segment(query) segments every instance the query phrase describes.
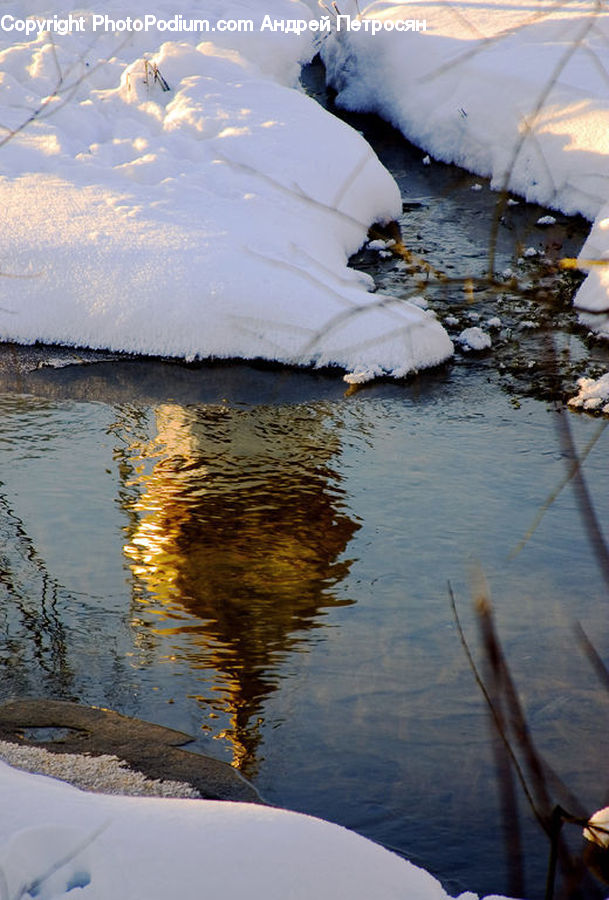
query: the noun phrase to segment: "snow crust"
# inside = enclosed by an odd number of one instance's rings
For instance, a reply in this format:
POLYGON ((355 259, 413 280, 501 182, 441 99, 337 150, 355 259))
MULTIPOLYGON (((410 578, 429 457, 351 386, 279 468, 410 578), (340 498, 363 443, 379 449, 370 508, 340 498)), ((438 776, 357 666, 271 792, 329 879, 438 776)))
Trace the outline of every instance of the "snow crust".
MULTIPOLYGON (((26 895, 28 890, 40 900, 69 896, 92 900, 117 900, 140 897, 149 900, 202 896, 238 900, 245 896, 258 900, 335 900, 342 897, 359 900, 379 897, 383 900, 447 900, 447 895, 434 876, 344 828, 304 815, 259 805, 200 800, 123 797, 85 793, 62 782, 15 770, 0 761, 0 790, 3 800, 3 814, 0 818, 0 884, 9 898, 26 895)), ((478 900, 471 892, 462 899, 478 900)))
POLYGON ((0 740, 0 759, 13 766, 29 772, 44 774, 72 784, 85 790, 111 794, 142 796, 140 795, 188 798, 200 798, 200 793, 189 784, 177 781, 152 779, 130 769, 127 763, 113 755, 105 754, 94 756, 83 754, 51 753, 41 747, 16 744, 0 740))
MULTIPOLYGON (((346 267, 348 258, 365 240, 370 223, 394 219, 402 208, 397 185, 361 136, 295 88, 300 64, 315 52, 312 35, 258 30, 263 14, 282 20, 311 15, 299 0, 244 0, 230 8, 230 17, 251 17, 257 27, 250 33, 180 33, 173 41, 169 32, 82 32, 24 35, 0 31, 0 123, 10 138, 1 148, 0 206, 3 214, 0 253, 0 340, 58 343, 180 357, 259 357, 291 363, 373 368, 398 375, 445 360, 454 349, 440 323, 406 302, 370 295, 371 279, 346 267)), ((13 17, 56 12, 40 0, 12 4, 13 17)), ((204 14, 211 19, 228 15, 220 0, 208 0, 204 14)), ((124 5, 115 0, 104 5, 104 14, 122 18, 124 5)), ((192 0, 181 5, 180 15, 201 17, 199 6, 192 0)), ((131 16, 150 12, 145 0, 137 0, 128 8, 131 16)), ((176 13, 159 2, 156 15, 176 13)))
MULTIPOLYGON (((607 66, 609 15, 607 7, 589 0, 556 4, 548 0, 531 3, 490 0, 474 5, 456 0, 445 2, 379 0, 360 7, 359 20, 375 20, 381 30, 374 34, 362 27, 356 31, 343 27, 325 43, 322 53, 331 83, 338 89, 338 103, 351 110, 378 112, 435 159, 456 163, 475 173, 490 178, 493 189, 514 191, 527 199, 571 214, 580 213, 595 223, 579 262, 589 274, 575 302, 589 311, 609 309, 609 72, 607 66), (385 30, 385 25, 406 20, 425 21, 427 30, 412 31, 385 30)), ((356 3, 341 4, 341 11, 358 18, 356 3)))

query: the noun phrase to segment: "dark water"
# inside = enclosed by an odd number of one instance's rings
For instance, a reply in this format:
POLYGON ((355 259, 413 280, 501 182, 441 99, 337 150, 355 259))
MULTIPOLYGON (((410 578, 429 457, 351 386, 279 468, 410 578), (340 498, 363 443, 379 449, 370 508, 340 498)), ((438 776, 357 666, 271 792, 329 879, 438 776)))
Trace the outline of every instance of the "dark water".
MULTIPOLYGON (((488 237, 495 201, 488 188, 453 167, 421 166, 420 152, 363 118, 381 156, 399 178, 406 204, 401 224, 405 243, 434 268, 459 274, 454 283, 427 276, 426 296, 441 318, 454 317, 453 330, 500 315, 491 353, 477 359, 459 351, 452 365, 401 384, 377 383, 352 394, 339 377, 236 364, 195 366, 84 355, 84 364, 39 368, 52 357, 76 363, 76 352, 0 347, 0 698, 49 696, 100 705, 192 733, 197 748, 239 766, 269 801, 345 824, 428 868, 455 895, 464 889, 543 896, 548 845, 517 785, 517 809, 502 812, 493 735, 486 706, 459 638, 448 595, 450 580, 472 652, 484 676, 488 673, 471 596, 487 578, 499 636, 535 745, 555 774, 548 788, 551 800, 592 811, 608 803, 609 700, 573 628, 579 622, 605 662, 609 658, 608 592, 571 482, 563 484, 573 460, 566 449, 565 424, 569 426, 605 539, 609 538, 607 433, 600 420, 574 414, 555 404, 584 365, 604 362, 606 350, 580 328, 566 298, 568 285, 552 281, 550 306, 530 288, 549 273, 517 259, 520 245, 551 240, 534 229, 540 210, 514 206, 497 246, 502 266, 514 265, 519 276, 500 293, 477 285, 488 259, 488 237), (523 861, 518 866, 512 840, 520 831, 523 861)), ((355 262, 373 272, 382 289, 407 296, 424 268, 416 259, 382 259, 368 250, 355 262)), ((585 234, 584 223, 564 219, 552 235, 557 251, 568 255, 585 234)), ((582 844, 578 827, 564 827, 576 856, 582 844)), ((584 879, 583 895, 602 896, 603 889, 584 879)))

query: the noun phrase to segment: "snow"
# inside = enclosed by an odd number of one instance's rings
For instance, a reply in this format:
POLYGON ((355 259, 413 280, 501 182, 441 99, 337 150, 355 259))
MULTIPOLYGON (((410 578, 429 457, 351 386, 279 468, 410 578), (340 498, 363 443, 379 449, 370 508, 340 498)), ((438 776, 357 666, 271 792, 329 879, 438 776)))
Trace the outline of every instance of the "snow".
POLYGON ((0 740, 0 759, 9 764, 29 772, 45 774, 71 783, 85 790, 124 795, 145 795, 175 797, 200 797, 199 792, 186 783, 174 781, 150 779, 141 774, 130 769, 125 762, 110 754, 102 754, 94 757, 86 754, 53 754, 38 746, 20 745, 0 740))
MULTIPOLYGON (((237 0, 229 14, 254 20, 252 33, 92 32, 91 12, 65 2, 60 14, 84 15, 88 28, 65 34, 0 32, 1 273, 0 340, 37 341, 184 357, 260 357, 292 364, 339 365, 354 385, 384 374, 398 376, 448 359, 454 347, 435 317, 415 303, 370 293, 371 279, 348 268, 348 257, 366 243, 369 225, 394 219, 402 211, 398 187, 360 134, 319 107, 297 87, 298 67, 317 52, 316 33, 261 31, 261 18, 307 20, 320 14, 315 0, 237 0)), ((452 162, 527 200, 586 217, 594 224, 579 261, 588 275, 577 296, 578 306, 590 312, 609 309, 609 108, 605 62, 609 13, 590 0, 558 5, 548 0, 479 3, 379 0, 351 15, 382 24, 379 32, 343 29, 328 36, 321 51, 340 104, 353 110, 378 112, 421 148, 421 163, 452 162), (425 19, 425 31, 386 30, 386 23, 425 19)), ((208 896, 267 898, 403 897, 440 900, 448 895, 431 875, 346 829, 286 810, 234 803, 89 794, 46 777, 16 771, 0 761, 0 895, 58 897, 77 889, 82 898, 187 897, 202 883, 208 896)), ((609 376, 582 380, 570 406, 609 411, 609 376)), ((54 15, 48 0, 14 0, 11 16, 54 15)), ((458 335, 463 346, 476 351, 491 347, 491 337, 477 326, 458 335)), ((206 18, 228 15, 221 0, 206 0, 206 18)), ((103 13, 122 19, 125 4, 108 0, 103 13)), ((200 16, 196 0, 184 0, 181 16, 200 16)), ((130 16, 152 12, 141 0, 132 0, 130 16)), ((157 0, 155 14, 175 15, 169 3, 157 0)))
POLYGON ((575 397, 569 399, 568 405, 573 408, 582 408, 588 411, 598 411, 603 413, 609 415, 609 372, 597 379, 583 377, 577 380, 579 391, 575 397))
POLYGON ((609 309, 609 78, 606 61, 609 38, 609 10, 593 0, 556 4, 548 0, 504 2, 492 0, 473 5, 457 0, 446 2, 379 0, 367 5, 343 3, 340 10, 362 23, 357 31, 343 27, 326 42, 322 52, 331 84, 338 90, 337 103, 351 110, 378 112, 421 149, 441 161, 458 164, 478 175, 490 178, 492 189, 509 192, 568 214, 581 213, 595 224, 579 261, 588 274, 575 303, 588 311, 609 309), (395 24, 407 20, 425 21, 426 30, 395 30, 395 24))
MULTIPOLYGON (((122 35, 92 30, 92 17, 85 13, 85 31, 24 36, 0 30, 1 124, 16 131, 2 147, 0 263, 4 278, 0 307, 0 338, 24 343, 45 342, 181 357, 264 358, 288 363, 371 367, 397 375, 444 361, 453 352, 449 338, 434 318, 405 302, 370 295, 371 279, 346 267, 348 258, 365 242, 369 225, 394 219, 402 209, 398 187, 363 138, 295 87, 300 65, 315 53, 312 36, 259 31, 263 14, 286 19, 310 14, 298 0, 244 0, 229 13, 252 18, 257 27, 252 33, 181 33, 153 30, 122 35)), ((50 12, 40 0, 12 5, 11 16, 50 12)), ((226 15, 219 0, 206 4, 206 17, 226 15)), ((109 16, 122 17, 123 6, 116 0, 103 8, 109 16)), ((198 15, 195 0, 181 7, 181 16, 198 15)), ((130 7, 130 14, 150 12, 142 0, 130 7)))
POLYGON ((577 295, 577 306, 583 310, 597 313, 609 310, 609 243, 609 202, 601 210, 581 251, 579 259, 580 266, 588 273, 586 278, 577 295))
POLYGON ((419 296, 411 298, 410 302, 422 309, 428 309, 428 300, 423 296, 419 296))
POLYGON ((476 325, 462 330, 457 339, 464 349, 468 350, 472 350, 480 352, 490 348, 492 344, 491 336, 476 325))
POLYGON ((391 247, 395 245, 395 240, 390 240, 386 241, 381 239, 375 239, 368 242, 367 249, 379 251, 379 252, 384 251, 391 247))
MULTIPOLYGON (((101 900, 142 897, 151 900, 182 899, 202 891, 205 896, 236 900, 248 895, 253 900, 335 900, 341 896, 356 900, 404 898, 411 900, 447 900, 447 895, 435 877, 375 844, 343 828, 308 816, 261 805, 202 800, 125 797, 87 793, 48 777, 17 771, 0 761, 0 790, 3 800, 3 814, 0 820, 0 893, 11 900, 28 894, 43 900, 55 900, 67 895, 85 900, 101 900)), ((461 899, 477 900, 470 892, 461 899)))
MULTIPOLYGON (((185 357, 260 357, 295 364, 335 365, 399 376, 444 361, 454 351, 445 330, 431 315, 409 303, 370 294, 371 279, 348 268, 347 258, 365 242, 369 224, 391 220, 401 212, 397 186, 361 136, 297 90, 298 65, 312 58, 319 45, 340 105, 382 114, 422 149, 424 165, 434 159, 457 163, 504 189, 568 213, 580 212, 595 223, 580 262, 589 274, 576 299, 583 310, 597 311, 609 308, 609 267, 603 263, 609 253, 609 104, 604 57, 609 31, 609 13, 592 0, 563 4, 488 1, 473 8, 464 2, 378 0, 365 7, 346 0, 340 11, 381 29, 336 30, 323 41, 315 31, 261 30, 262 19, 307 21, 328 14, 313 0, 239 0, 229 15, 253 21, 252 32, 92 31, 92 13, 68 2, 60 12, 83 18, 85 29, 68 33, 0 31, 1 125, 17 131, 2 147, 0 270, 5 275, 0 306, 0 339, 47 342, 185 357), (386 30, 386 26, 413 19, 427 24, 424 31, 386 30)), ((46 0, 19 1, 11 6, 11 17, 54 15, 46 0)), ((130 15, 177 15, 162 1, 152 9, 139 0, 130 6, 130 15)), ((221 0, 209 0, 204 14, 212 22, 227 14, 221 0)), ((112 0, 103 9, 111 19, 124 17, 124 5, 112 0)), ((192 0, 179 10, 183 19, 201 14, 192 0)))

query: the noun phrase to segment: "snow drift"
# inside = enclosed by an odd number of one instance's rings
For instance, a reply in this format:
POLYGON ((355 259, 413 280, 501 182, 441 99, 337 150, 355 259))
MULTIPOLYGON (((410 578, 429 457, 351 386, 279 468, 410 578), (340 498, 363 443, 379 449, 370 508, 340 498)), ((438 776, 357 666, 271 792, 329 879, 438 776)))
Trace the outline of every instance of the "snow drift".
POLYGON ((10 898, 30 895, 45 900, 67 896, 93 900, 132 898, 162 900, 200 896, 238 900, 245 896, 258 900, 334 900, 338 898, 397 900, 406 896, 411 900, 448 900, 448 896, 433 876, 360 836, 319 819, 270 807, 215 801, 122 797, 85 793, 66 784, 42 776, 16 771, 0 760, 0 787, 3 799, 3 814, 0 824, 0 892, 10 898))
MULTIPOLYGON (((433 316, 407 303, 370 295, 371 280, 346 267, 348 258, 364 241, 371 222, 392 220, 402 210, 397 186, 363 138, 293 87, 300 62, 314 53, 311 37, 256 31, 250 34, 188 35, 165 42, 157 33, 93 33, 91 29, 62 35, 44 32, 21 41, 14 32, 0 33, 1 121, 8 139, 1 148, 0 204, 4 213, 0 242, 0 338, 25 343, 39 341, 181 357, 257 357, 297 364, 330 364, 398 375, 442 361, 453 352, 449 338, 433 316)), ((276 0, 263 10, 289 19, 309 12, 298 2, 276 0)), ((229 11, 261 19, 260 5, 253 0, 229 11)), ((11 10, 13 15, 49 12, 41 2, 11 10)), ((109 14, 123 14, 116 1, 103 8, 109 14)), ((219 3, 207 5, 206 15, 222 11, 219 3)))

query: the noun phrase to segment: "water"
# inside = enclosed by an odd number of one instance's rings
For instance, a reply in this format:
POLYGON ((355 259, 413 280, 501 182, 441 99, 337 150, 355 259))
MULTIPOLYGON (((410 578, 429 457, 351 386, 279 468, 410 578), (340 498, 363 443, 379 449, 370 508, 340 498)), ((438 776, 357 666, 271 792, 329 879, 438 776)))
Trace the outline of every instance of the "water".
MULTIPOLYGON (((573 629, 579 622, 604 660, 608 658, 607 590, 571 483, 562 486, 571 461, 565 451, 564 428, 568 422, 607 539, 607 433, 600 421, 555 407, 584 363, 606 363, 607 351, 582 329, 565 300, 567 286, 551 271, 550 304, 536 290, 548 273, 539 262, 516 263, 518 278, 499 293, 482 285, 495 200, 488 189, 470 191, 475 180, 450 166, 421 167, 420 153, 368 118, 357 120, 400 182, 406 203, 401 223, 405 243, 435 269, 457 273, 454 282, 425 276, 425 292, 440 317, 453 316, 459 328, 499 313, 503 321, 491 354, 474 359, 459 351, 452 365, 401 384, 376 383, 354 392, 336 376, 238 364, 192 366, 45 348, 0 347, 0 698, 53 696, 103 706, 193 734, 194 748, 234 764, 250 778, 268 801, 337 821, 390 847, 435 873, 449 891, 506 892, 543 897, 548 845, 518 787, 518 810, 502 811, 488 710, 462 646, 451 609, 448 582, 453 588, 469 646, 484 677, 488 673, 471 599, 483 576, 487 580, 501 642, 537 748, 557 775, 549 784, 552 800, 592 811, 607 803, 608 699, 573 629), (512 840, 521 831, 523 882, 519 877, 512 840), (61 368, 40 366, 51 359, 74 363, 61 368)), ((407 296, 423 270, 416 258, 383 260, 366 251, 355 262, 373 272, 383 290, 407 296)), ((514 206, 497 246, 501 265, 514 264, 521 243, 550 241, 533 226, 541 210, 514 206)), ((583 222, 562 220, 551 238, 567 256, 586 233, 583 222)), ((565 828, 575 854, 582 849, 579 828, 565 828)), ((603 894, 590 880, 583 882, 586 897, 603 894)))
MULTIPOLYGON (((584 469, 606 529, 607 437, 598 420, 559 412, 537 399, 515 403, 485 366, 457 367, 403 385, 378 384, 351 395, 336 377, 235 366, 190 367, 129 360, 22 373, 21 390, 0 393, 2 597, 1 696, 58 696, 109 707, 194 734, 197 748, 237 765, 270 801, 335 820, 384 843, 436 873, 449 890, 503 891, 509 886, 487 712, 457 635, 446 584, 451 580, 474 654, 482 659, 470 602, 472 568, 482 567, 494 598, 499 633, 540 751, 590 810, 606 803, 607 697, 574 638, 573 623, 579 620, 606 660, 609 643, 604 588, 569 485, 559 493, 523 550, 511 556, 542 505, 561 483, 566 466, 556 427, 566 414, 580 450, 595 439, 584 469)), ((547 846, 522 802, 528 897, 541 896, 547 846)))
POLYGON ((560 267, 560 259, 577 257, 591 226, 582 217, 573 217, 494 192, 488 180, 434 160, 424 165, 424 153, 375 116, 346 113, 334 105, 331 91, 326 88, 323 67, 317 62, 304 68, 302 78, 305 89, 334 114, 343 118, 362 133, 399 184, 403 202, 399 236, 394 229, 371 229, 371 237, 400 238, 400 243, 390 258, 382 259, 377 252, 362 249, 351 262, 372 275, 380 292, 410 300, 423 297, 455 342, 457 363, 467 354, 458 342, 461 331, 472 326, 482 327, 492 338, 493 352, 486 362, 501 375, 502 386, 519 396, 526 394, 564 400, 575 393, 577 376, 596 375, 609 367, 609 342, 599 332, 606 331, 605 315, 578 315, 572 308, 573 295, 584 276, 560 267), (537 223, 551 212, 554 223, 548 227, 537 223))

